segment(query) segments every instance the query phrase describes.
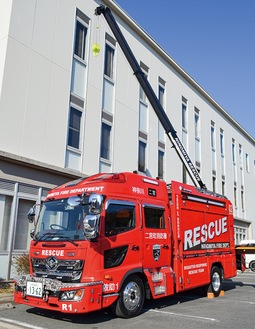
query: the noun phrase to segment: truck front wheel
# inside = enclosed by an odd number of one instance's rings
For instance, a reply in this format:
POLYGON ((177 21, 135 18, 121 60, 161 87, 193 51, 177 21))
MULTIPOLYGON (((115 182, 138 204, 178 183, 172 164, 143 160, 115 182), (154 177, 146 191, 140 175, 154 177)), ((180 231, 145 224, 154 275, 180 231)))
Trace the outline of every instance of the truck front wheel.
POLYGON ((255 272, 255 261, 251 261, 249 265, 249 267, 251 270, 251 271, 255 272))
POLYGON ((140 277, 136 275, 132 275, 127 278, 124 282, 120 291, 118 300, 112 305, 112 310, 116 316, 124 318, 129 318, 137 316, 140 313, 144 303, 145 296, 145 292, 144 285, 140 277))
POLYGON ((220 269, 216 266, 214 266, 211 271, 211 279, 210 284, 208 288, 208 292, 209 292, 213 293, 215 297, 218 297, 222 289, 222 273, 220 269))

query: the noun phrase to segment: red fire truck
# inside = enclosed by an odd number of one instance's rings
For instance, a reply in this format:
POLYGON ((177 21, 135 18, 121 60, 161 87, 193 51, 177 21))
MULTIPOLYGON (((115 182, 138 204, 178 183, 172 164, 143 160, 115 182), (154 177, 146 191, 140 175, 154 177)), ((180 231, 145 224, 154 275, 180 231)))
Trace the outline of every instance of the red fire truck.
MULTIPOLYGON (((19 303, 41 308, 68 313, 85 313, 111 306, 117 316, 128 318, 139 314, 143 306, 145 298, 159 298, 197 287, 205 287, 216 296, 220 294, 222 287, 222 279, 236 276, 236 256, 234 240, 232 205, 227 198, 208 191, 191 161, 162 107, 128 45, 109 8, 101 6, 95 9, 97 15, 103 14, 165 130, 168 137, 176 150, 195 186, 173 181, 168 184, 160 180, 134 173, 101 173, 71 182, 52 190, 43 205, 37 220, 30 249, 30 275, 23 276, 16 282, 14 300, 19 303)), ((29 213, 29 220, 33 221, 35 217, 34 207, 29 213)))
POLYGON ((232 205, 228 199, 203 192, 192 186, 173 181, 168 185, 162 181, 137 174, 138 173, 99 174, 66 184, 51 191, 43 205, 38 219, 30 249, 31 275, 22 277, 17 283, 14 297, 16 302, 51 310, 73 313, 89 312, 111 306, 116 315, 122 317, 136 316, 141 311, 145 298, 158 298, 201 286, 208 286, 213 295, 218 296, 222 288, 222 279, 236 276, 236 265, 233 226, 232 205))

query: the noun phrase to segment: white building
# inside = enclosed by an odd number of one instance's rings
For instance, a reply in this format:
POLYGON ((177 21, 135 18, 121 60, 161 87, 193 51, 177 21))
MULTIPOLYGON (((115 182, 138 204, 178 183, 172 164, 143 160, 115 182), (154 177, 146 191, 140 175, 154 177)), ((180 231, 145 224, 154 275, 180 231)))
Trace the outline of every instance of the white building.
POLYGON ((0 207, 0 278, 8 279, 13 277, 12 257, 28 251, 30 240, 29 232, 33 224, 29 224, 26 217, 27 211, 35 202, 40 203, 51 188, 69 180, 98 172, 132 171, 137 170, 153 177, 159 176, 168 182, 173 179, 190 182, 180 161, 165 134, 104 18, 94 16, 94 9, 102 3, 110 7, 129 44, 177 132, 209 190, 225 194, 234 204, 236 243, 242 239, 255 237, 253 203, 255 192, 255 140, 200 86, 124 12, 113 1, 75 0, 71 1, 53 0, 10 0, 0 2, 0 207), (99 43, 101 50, 98 56, 93 56, 92 47, 93 43, 99 43))

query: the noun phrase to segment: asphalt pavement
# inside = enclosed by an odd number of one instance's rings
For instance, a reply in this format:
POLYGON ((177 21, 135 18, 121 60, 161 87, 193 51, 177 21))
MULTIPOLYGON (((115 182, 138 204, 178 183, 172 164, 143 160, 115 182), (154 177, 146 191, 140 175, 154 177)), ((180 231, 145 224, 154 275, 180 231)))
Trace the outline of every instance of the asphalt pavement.
POLYGON ((168 297, 164 297, 157 300, 151 300, 147 301, 140 315, 137 317, 126 320, 114 317, 109 310, 103 310, 79 315, 67 314, 39 309, 15 303, 12 294, 0 294, 0 329, 44 329, 48 328, 55 329, 66 329, 68 323, 68 328, 83 329, 87 328, 102 329, 122 328, 125 321, 125 328, 136 328, 138 329, 151 328, 155 329, 155 322, 158 329, 162 329, 169 328, 169 322, 171 321, 171 328, 210 329, 229 329, 250 328, 255 321, 254 304, 255 306, 255 273, 248 270, 243 273, 238 272, 236 277, 224 280, 223 285, 223 295, 218 298, 207 298, 195 291, 189 291, 168 297))

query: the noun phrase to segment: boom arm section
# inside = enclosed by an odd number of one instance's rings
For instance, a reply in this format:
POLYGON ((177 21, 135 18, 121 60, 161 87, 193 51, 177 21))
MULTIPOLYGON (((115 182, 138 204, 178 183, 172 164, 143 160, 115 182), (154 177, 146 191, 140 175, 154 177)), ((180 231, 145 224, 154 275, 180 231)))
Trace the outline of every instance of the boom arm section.
POLYGON ((178 155, 185 167, 195 186, 205 189, 207 189, 201 178, 197 170, 193 164, 183 145, 169 119, 160 103, 147 78, 143 71, 141 69, 133 53, 128 44, 117 23, 109 8, 102 5, 96 8, 95 13, 97 15, 103 14, 107 22, 118 42, 132 69, 137 79, 145 93, 164 129, 173 146, 176 150, 178 155))

